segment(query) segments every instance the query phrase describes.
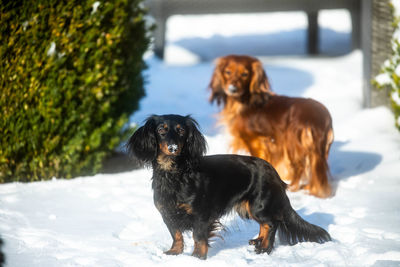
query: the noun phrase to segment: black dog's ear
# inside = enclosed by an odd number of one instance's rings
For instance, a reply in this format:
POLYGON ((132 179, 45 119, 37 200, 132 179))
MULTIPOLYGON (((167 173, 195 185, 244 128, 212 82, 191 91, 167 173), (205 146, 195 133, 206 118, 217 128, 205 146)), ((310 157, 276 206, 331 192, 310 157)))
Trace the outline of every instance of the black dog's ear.
POLYGON ((130 155, 135 157, 139 160, 145 163, 149 163, 156 157, 157 149, 157 142, 155 133, 156 123, 156 116, 153 115, 147 119, 145 125, 136 130, 129 140, 126 146, 128 151, 130 155))
POLYGON ((184 148, 185 154, 191 158, 197 158, 202 156, 206 153, 207 149, 207 143, 204 137, 201 133, 198 128, 198 123, 194 119, 189 116, 185 116, 186 122, 186 124, 188 128, 188 134, 184 148))

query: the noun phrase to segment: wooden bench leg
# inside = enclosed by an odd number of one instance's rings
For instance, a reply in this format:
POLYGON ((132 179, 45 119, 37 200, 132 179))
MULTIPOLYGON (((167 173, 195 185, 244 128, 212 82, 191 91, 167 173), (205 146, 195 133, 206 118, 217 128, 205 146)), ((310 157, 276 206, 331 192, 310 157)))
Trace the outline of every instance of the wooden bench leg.
POLYGON ((164 55, 165 41, 166 23, 166 19, 164 18, 158 18, 160 19, 156 19, 156 28, 154 32, 154 51, 155 55, 161 59, 163 59, 164 55))
POLYGON ((318 54, 319 51, 318 46, 318 11, 314 11, 316 12, 308 12, 307 14, 308 22, 307 47, 307 52, 310 54, 318 54))

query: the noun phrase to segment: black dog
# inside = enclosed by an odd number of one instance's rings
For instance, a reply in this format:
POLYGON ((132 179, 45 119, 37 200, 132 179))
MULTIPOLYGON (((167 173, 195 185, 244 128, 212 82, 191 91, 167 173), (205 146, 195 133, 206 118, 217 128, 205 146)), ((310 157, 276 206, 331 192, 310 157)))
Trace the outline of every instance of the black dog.
POLYGON ((215 231, 219 218, 233 209, 243 218, 252 219, 260 223, 260 230, 258 238, 249 241, 255 248, 256 253, 271 252, 273 248, 276 231, 279 232, 281 240, 285 240, 291 245, 304 241, 308 241, 321 243, 332 240, 330 236, 324 229, 303 220, 293 209, 285 192, 286 186, 272 166, 264 160, 254 157, 234 155, 225 155, 203 156, 206 151, 206 141, 197 128, 197 122, 189 116, 170 115, 148 117, 144 126, 140 127, 132 136, 128 142, 128 150, 136 157, 146 163, 151 163, 153 170, 152 185, 154 192, 154 202, 171 234, 173 239, 172 248, 164 253, 172 255, 182 254, 184 246, 182 232, 192 230, 195 243, 192 255, 202 259, 206 259, 209 245, 208 241, 215 231))

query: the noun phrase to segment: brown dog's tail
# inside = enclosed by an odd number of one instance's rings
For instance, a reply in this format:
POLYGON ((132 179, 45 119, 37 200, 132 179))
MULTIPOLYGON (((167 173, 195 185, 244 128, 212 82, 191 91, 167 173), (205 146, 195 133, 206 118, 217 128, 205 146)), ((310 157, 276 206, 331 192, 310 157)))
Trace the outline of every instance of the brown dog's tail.
POLYGON ((278 232, 281 243, 288 243, 289 245, 293 245, 302 242, 312 242, 323 243, 332 240, 328 232, 322 228, 306 221, 299 216, 290 206, 286 211, 284 215, 283 221, 281 221, 278 227, 278 232))

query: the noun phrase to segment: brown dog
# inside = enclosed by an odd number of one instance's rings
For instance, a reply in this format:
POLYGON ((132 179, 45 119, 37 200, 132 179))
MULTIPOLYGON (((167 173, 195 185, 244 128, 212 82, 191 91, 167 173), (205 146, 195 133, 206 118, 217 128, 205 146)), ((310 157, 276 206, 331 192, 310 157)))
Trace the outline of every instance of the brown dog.
POLYGON ((269 83, 261 62, 255 58, 247 56, 229 55, 218 59, 210 84, 211 93, 210 102, 216 101, 224 107, 221 113, 221 122, 227 126, 232 137, 231 147, 234 152, 244 150, 255 156, 262 158, 269 162, 275 167, 282 179, 290 182, 289 190, 295 191, 302 189, 308 190, 311 195, 324 198, 331 196, 331 187, 328 181, 329 169, 327 161, 329 152, 333 139, 332 119, 326 107, 316 101, 311 99, 291 97, 277 95, 271 91, 269 83))

